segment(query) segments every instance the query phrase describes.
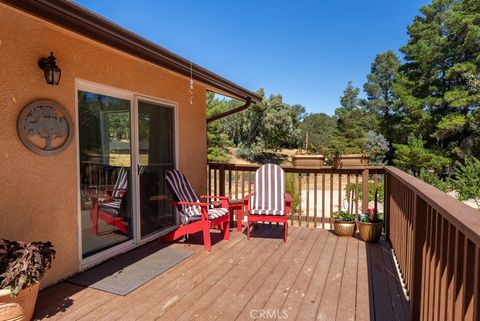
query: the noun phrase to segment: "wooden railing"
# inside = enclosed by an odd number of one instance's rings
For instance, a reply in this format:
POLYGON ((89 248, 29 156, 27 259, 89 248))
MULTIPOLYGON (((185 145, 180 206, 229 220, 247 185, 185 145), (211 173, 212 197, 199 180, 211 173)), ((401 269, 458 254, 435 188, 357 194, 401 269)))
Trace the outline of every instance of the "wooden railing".
POLYGON ((389 217, 389 222, 386 226, 387 239, 389 238, 408 292, 410 297, 410 320, 480 320, 480 212, 458 201, 442 192, 394 167, 385 167, 385 176, 386 211, 389 217))
MULTIPOLYGON (((292 213, 289 221, 294 225, 329 228, 333 221, 331 213, 342 209, 346 200, 349 212, 358 214, 367 209, 369 205, 373 207, 383 207, 383 194, 378 192, 383 190, 383 167, 354 168, 334 168, 330 166, 314 168, 283 167, 286 174, 286 183, 287 191, 292 195, 293 201, 292 213), (361 191, 370 191, 370 193, 364 193, 361 191)), ((208 192, 212 195, 226 195, 233 199, 241 199, 248 194, 254 191, 254 185, 255 171, 260 167, 256 165, 245 165, 208 163, 208 192)))
MULTIPOLYGON (((368 206, 383 207, 385 214, 385 234, 391 245, 410 300, 410 320, 464 320, 469 321, 480 320, 480 212, 460 202, 418 179, 394 167, 385 167, 369 167, 364 169, 323 167, 314 169, 285 167, 287 190, 297 198, 297 203, 290 218, 292 224, 323 228, 331 228, 332 218, 330 214, 341 208, 344 200, 348 200, 349 211, 356 214, 365 211, 368 206), (369 199, 368 193, 359 193, 359 186, 364 191, 368 190, 369 183, 374 186, 374 200, 369 199), (379 188, 384 182, 384 205, 379 188)), ((239 199, 254 190, 254 173, 259 166, 210 163, 208 167, 208 188, 210 194, 224 195, 239 199)))

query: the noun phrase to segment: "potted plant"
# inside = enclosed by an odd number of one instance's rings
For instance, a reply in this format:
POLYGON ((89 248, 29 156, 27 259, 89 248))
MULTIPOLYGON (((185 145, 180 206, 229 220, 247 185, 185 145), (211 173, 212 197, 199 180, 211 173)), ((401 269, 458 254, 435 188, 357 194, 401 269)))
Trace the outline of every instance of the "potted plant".
POLYGON ((47 269, 50 268, 56 253, 52 246, 51 242, 26 242, 4 240, 0 247, 0 320, 30 320, 32 317, 41 279, 44 275, 47 269))
POLYGON ((380 217, 376 208, 369 208, 366 213, 361 213, 360 219, 357 223, 360 237, 363 241, 368 242, 377 242, 381 236, 383 227, 383 221, 380 217))
POLYGON ((334 230, 336 235, 339 236, 354 236, 356 230, 355 215, 347 212, 342 211, 338 211, 338 212, 331 213, 335 220, 334 221, 334 230))

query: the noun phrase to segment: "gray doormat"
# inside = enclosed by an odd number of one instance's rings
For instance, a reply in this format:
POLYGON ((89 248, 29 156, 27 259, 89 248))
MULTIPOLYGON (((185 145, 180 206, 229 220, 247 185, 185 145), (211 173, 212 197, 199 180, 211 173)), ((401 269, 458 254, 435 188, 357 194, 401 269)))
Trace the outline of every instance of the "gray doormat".
POLYGON ((124 296, 177 264, 190 256, 193 252, 178 249, 174 249, 158 244, 147 244, 124 254, 123 254, 69 279, 68 282, 82 286, 89 287, 124 296))

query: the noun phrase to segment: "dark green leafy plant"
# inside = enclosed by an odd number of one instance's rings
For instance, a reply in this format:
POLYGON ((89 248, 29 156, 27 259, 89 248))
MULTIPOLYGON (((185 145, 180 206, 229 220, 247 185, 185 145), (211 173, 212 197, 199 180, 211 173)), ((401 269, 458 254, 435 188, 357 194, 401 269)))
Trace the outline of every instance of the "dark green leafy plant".
POLYGON ((346 212, 340 211, 332 213, 332 215, 336 221, 347 222, 351 222, 355 221, 355 214, 351 214, 346 212))
POLYGON ((56 253, 51 242, 28 242, 12 241, 3 239, 3 244, 0 245, 0 288, 10 289, 12 296, 16 296, 23 289, 30 287, 41 279, 45 275, 46 270, 50 268, 56 253))

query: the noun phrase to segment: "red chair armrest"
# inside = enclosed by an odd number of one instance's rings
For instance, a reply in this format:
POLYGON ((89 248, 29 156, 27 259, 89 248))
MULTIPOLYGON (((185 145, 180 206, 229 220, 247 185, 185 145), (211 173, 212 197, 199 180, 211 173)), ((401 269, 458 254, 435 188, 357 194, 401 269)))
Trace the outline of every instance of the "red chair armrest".
POLYGON ((172 201, 172 204, 177 205, 190 205, 204 207, 208 208, 209 204, 208 203, 200 202, 182 202, 172 201))
POLYGON ((177 205, 187 205, 200 206, 201 208, 202 221, 207 221, 208 219, 208 209, 209 205, 208 203, 198 202, 183 202, 171 201, 172 204, 177 205))
POLYGON ((221 196, 207 195, 203 195, 198 198, 212 199, 229 200, 229 197, 225 196, 221 196))
POLYGON ((229 197, 225 196, 215 196, 207 195, 203 195, 198 198, 203 199, 216 199, 220 200, 220 207, 229 209, 228 208, 229 206, 229 197))

